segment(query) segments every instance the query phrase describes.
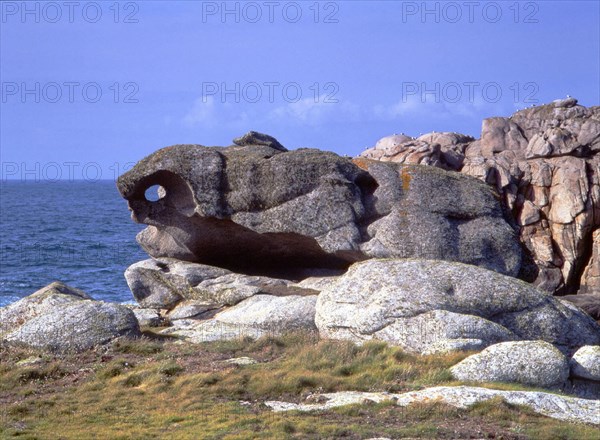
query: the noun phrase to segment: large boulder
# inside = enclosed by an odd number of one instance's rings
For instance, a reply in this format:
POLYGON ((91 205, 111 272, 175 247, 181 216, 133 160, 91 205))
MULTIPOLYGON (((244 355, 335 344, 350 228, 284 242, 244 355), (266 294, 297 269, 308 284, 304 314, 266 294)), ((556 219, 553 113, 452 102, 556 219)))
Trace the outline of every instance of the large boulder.
POLYGON ((532 386, 547 387, 559 387, 563 385, 569 376, 569 364, 566 357, 552 345, 543 341, 520 341, 499 343, 488 347, 481 352, 468 357, 450 369, 455 378, 462 381, 479 382, 500 382, 519 383, 532 386))
POLYGON ((600 292, 600 152, 600 107, 582 107, 572 97, 517 112, 510 117, 494 117, 483 120, 481 139, 473 140, 464 136, 435 133, 414 139, 403 138, 395 142, 380 142, 375 148, 363 152, 361 156, 378 160, 405 163, 410 162, 452 169, 480 179, 495 187, 502 198, 503 203, 520 227, 520 238, 526 249, 526 262, 523 266, 520 277, 551 293, 567 294, 600 292))
POLYGON ((52 311, 73 303, 81 301, 83 299, 92 299, 89 295, 81 290, 69 286, 61 282, 55 281, 30 295, 4 307, 0 308, 0 335, 7 333, 14 330, 28 321, 39 316, 45 315, 52 311))
POLYGON ((106 343, 117 337, 126 336, 135 337, 140 335, 139 325, 134 312, 122 305, 92 300, 82 292, 59 283, 53 284, 0 310, 0 320, 3 324, 2 331, 2 338, 10 343, 23 345, 58 352, 78 352, 106 343), (13 318, 20 314, 20 319, 13 318))
POLYGON ((600 340, 600 326, 589 316, 573 305, 559 300, 522 281, 474 266, 443 261, 410 259, 382 259, 356 263, 342 276, 323 290, 318 297, 315 322, 322 337, 360 342, 375 339, 398 345, 409 351, 422 352, 435 351, 444 346, 470 347, 479 349, 497 342, 509 340, 543 340, 555 345, 565 352, 571 352, 584 345, 597 345, 600 340))
POLYGON ((515 232, 508 224, 494 192, 476 179, 429 167, 384 163, 362 159, 355 161, 327 152, 311 149, 287 151, 271 137, 252 133, 235 141, 239 144, 228 147, 206 147, 198 145, 178 145, 162 149, 142 160, 118 179, 118 189, 128 202, 134 220, 149 226, 138 235, 138 242, 154 258, 171 257, 186 261, 221 267, 240 273, 298 280, 318 273, 323 270, 342 272, 353 262, 375 257, 425 257, 476 264, 509 275, 516 275, 520 269, 521 253, 515 232), (162 187, 160 200, 150 201, 145 197, 146 190, 155 185, 162 187))

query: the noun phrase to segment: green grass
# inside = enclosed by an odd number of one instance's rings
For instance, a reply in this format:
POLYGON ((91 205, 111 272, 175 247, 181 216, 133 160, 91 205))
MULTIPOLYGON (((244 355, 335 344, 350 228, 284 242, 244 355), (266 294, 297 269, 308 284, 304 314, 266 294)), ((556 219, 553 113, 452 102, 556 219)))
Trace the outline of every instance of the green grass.
POLYGON ((0 345, 0 438, 45 439, 78 439, 82 438, 117 439, 169 438, 188 439, 308 439, 388 437, 446 438, 467 437, 484 438, 492 434, 506 438, 534 438, 597 439, 600 431, 594 427, 562 422, 535 414, 528 409, 509 405, 500 400, 484 402, 465 410, 434 402, 398 407, 391 402, 367 405, 352 405, 323 412, 309 413, 273 413, 261 403, 267 400, 303 401, 308 393, 350 390, 400 392, 438 385, 456 384, 449 375, 448 368, 470 353, 427 356, 412 355, 377 341, 358 346, 349 343, 320 340, 313 334, 297 333, 281 337, 216 342, 196 345, 175 343, 172 339, 158 340, 150 335, 136 341, 120 340, 109 347, 73 356, 60 357, 41 354, 43 361, 32 365, 16 365, 21 360, 40 353, 0 345), (226 364, 224 359, 249 355, 260 363, 244 366, 226 364))

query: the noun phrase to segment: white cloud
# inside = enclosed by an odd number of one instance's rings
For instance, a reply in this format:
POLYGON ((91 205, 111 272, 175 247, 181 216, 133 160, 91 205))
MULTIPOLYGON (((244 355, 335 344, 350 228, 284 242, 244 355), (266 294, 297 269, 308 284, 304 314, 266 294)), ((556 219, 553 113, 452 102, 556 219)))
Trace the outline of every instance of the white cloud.
POLYGON ((216 124, 217 118, 214 99, 211 95, 207 97, 202 97, 195 100, 192 107, 183 118, 183 123, 189 127, 198 126, 198 125, 211 127, 216 124))
POLYGON ((356 120, 360 118, 360 109, 358 105, 348 102, 329 102, 326 94, 320 96, 316 99, 312 98, 307 98, 278 107, 267 113, 267 118, 273 121, 295 123, 301 123, 298 125, 309 125, 313 126, 334 121, 341 121, 356 120))

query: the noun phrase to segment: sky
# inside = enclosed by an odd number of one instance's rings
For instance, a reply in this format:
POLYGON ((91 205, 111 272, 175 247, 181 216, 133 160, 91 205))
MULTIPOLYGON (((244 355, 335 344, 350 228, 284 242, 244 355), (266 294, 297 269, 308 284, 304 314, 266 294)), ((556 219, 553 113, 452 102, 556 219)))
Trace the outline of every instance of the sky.
POLYGON ((0 178, 4 180, 113 179, 153 151, 173 144, 231 145, 232 139, 250 130, 271 134, 288 148, 313 147, 354 156, 389 134, 404 133, 414 136, 433 131, 455 131, 479 137, 482 118, 509 115, 519 109, 572 95, 584 106, 600 105, 600 1, 461 1, 439 2, 405 1, 311 1, 279 1, 251 2, 151 1, 125 2, 1 2, 0 33, 0 178))

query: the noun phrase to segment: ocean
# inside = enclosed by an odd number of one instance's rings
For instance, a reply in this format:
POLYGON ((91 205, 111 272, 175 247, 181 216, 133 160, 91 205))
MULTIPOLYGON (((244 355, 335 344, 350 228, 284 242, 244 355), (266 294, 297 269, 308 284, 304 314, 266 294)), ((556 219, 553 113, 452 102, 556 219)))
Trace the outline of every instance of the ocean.
POLYGON ((114 181, 92 181, 31 182, 7 181, 0 182, 0 307, 13 302, 56 280, 85 291, 95 299, 116 302, 132 302, 133 298, 124 279, 124 270, 133 263, 150 257, 136 243, 135 236, 145 225, 136 224, 131 220, 126 201, 119 195, 114 181))

